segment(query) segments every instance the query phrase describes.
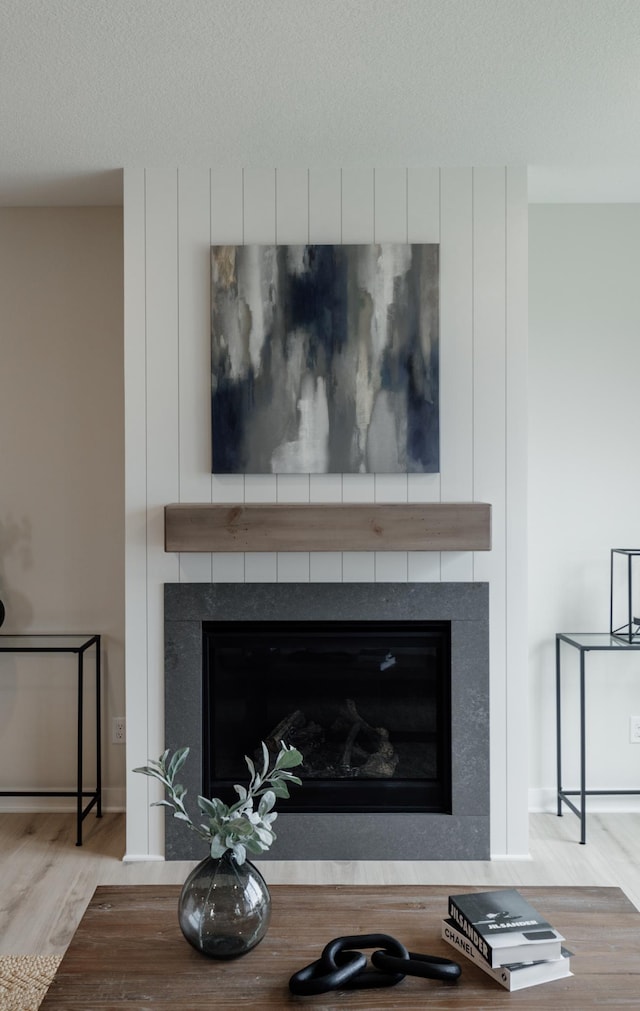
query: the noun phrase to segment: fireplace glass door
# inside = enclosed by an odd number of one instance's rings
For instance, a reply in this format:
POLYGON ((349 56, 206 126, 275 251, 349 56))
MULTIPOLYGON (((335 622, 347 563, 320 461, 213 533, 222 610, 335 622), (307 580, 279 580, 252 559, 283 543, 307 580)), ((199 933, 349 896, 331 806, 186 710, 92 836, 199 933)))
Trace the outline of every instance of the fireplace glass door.
POLYGON ((275 755, 282 739, 303 753, 302 787, 292 787, 290 800, 278 801, 278 810, 317 812, 451 812, 451 622, 203 622, 203 793, 232 802, 238 798, 232 788, 235 783, 247 784, 248 774, 244 754, 261 761, 260 741, 264 740, 275 755))

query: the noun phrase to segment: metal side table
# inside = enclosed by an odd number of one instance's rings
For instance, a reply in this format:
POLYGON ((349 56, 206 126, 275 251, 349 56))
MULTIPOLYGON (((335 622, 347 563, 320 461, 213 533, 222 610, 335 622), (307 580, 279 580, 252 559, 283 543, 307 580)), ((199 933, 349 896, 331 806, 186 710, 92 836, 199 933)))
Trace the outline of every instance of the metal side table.
POLYGON ((77 658, 77 780, 75 791, 0 791, 0 796, 52 796, 76 798, 76 846, 82 846, 82 822, 91 809, 96 806, 96 816, 101 818, 101 709, 100 705, 101 657, 101 638, 100 634, 86 635, 43 634, 16 635, 2 634, 0 638, 0 653, 62 653, 75 654, 77 658), (96 788, 87 792, 83 788, 83 726, 84 704, 84 654, 94 648, 96 701, 95 711, 96 753, 96 788), (90 800, 83 809, 83 801, 86 797, 90 800))
POLYGON ((633 795, 640 794, 640 790, 617 790, 613 789, 593 790, 586 789, 586 736, 585 729, 586 699, 585 684, 586 654, 595 651, 607 651, 621 653, 640 650, 640 642, 630 642, 609 633, 556 633, 556 730, 557 752, 557 815, 562 816, 562 803, 566 804, 573 813, 580 819, 581 829, 580 844, 586 844, 586 797, 593 795, 633 795), (563 642, 579 651, 579 689, 580 707, 579 730, 580 762, 580 790, 565 790, 562 785, 561 667, 561 646, 563 642), (580 807, 576 806, 569 798, 573 796, 580 797, 580 807))

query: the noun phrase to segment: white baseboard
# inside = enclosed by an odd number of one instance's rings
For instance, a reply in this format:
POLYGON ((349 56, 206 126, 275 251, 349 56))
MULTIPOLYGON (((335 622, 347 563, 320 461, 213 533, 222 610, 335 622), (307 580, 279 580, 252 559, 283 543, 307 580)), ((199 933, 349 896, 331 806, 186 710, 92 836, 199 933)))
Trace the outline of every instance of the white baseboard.
POLYGON ((126 853, 122 859, 123 863, 139 863, 165 861, 165 857, 163 855, 151 854, 134 854, 126 853))
MULTIPOLYGON (((618 795, 599 795, 587 797, 587 813, 640 813, 640 796, 618 795)), ((557 813, 557 796, 555 788, 536 788, 529 790, 528 803, 528 809, 530 813, 557 813)), ((572 801, 579 806, 579 797, 571 797, 572 801)), ((569 810, 565 806, 565 812, 569 810)))
POLYGON ((534 788, 529 790, 528 797, 528 809, 530 813, 543 813, 556 811, 556 793, 555 789, 549 788, 534 788))
POLYGON ((518 854, 511 854, 491 853, 490 858, 491 862, 508 861, 529 861, 533 859, 530 853, 518 854))
MULTIPOLYGON (((40 813, 59 812, 76 813, 76 801, 74 797, 63 797, 52 795, 34 797, 26 796, 0 796, 0 813, 40 813)), ((126 807, 125 800, 126 796, 125 789, 121 787, 107 787, 102 789, 102 812, 124 812, 126 807)), ((73 787, 62 788, 72 791, 73 787)), ((88 803, 88 798, 84 798, 84 803, 88 803)))

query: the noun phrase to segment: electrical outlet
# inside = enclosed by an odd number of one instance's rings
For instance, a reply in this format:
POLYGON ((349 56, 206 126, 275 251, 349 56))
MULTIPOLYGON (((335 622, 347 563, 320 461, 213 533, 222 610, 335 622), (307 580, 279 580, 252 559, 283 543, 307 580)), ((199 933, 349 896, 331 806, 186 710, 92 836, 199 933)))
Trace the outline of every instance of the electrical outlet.
POLYGON ((114 717, 112 721, 112 744, 124 744, 126 740, 126 722, 125 717, 114 717))
POLYGON ((631 715, 629 719, 629 737, 630 743, 640 743, 640 716, 631 715))

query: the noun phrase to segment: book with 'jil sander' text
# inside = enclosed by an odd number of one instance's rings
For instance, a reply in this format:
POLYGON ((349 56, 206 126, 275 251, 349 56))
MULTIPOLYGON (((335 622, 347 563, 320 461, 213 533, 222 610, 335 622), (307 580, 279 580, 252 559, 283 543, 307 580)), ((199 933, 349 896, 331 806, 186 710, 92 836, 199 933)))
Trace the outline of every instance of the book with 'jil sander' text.
POLYGON ((515 889, 499 890, 467 893, 449 896, 448 914, 459 930, 469 938, 482 956, 493 967, 522 961, 560 959, 564 937, 515 889))

